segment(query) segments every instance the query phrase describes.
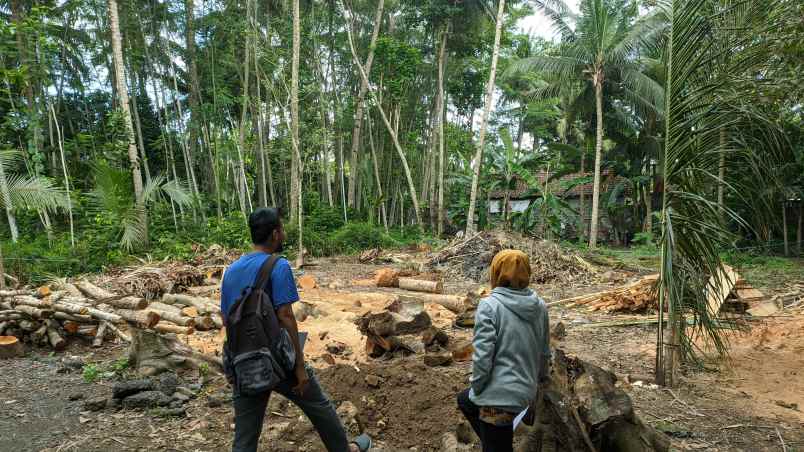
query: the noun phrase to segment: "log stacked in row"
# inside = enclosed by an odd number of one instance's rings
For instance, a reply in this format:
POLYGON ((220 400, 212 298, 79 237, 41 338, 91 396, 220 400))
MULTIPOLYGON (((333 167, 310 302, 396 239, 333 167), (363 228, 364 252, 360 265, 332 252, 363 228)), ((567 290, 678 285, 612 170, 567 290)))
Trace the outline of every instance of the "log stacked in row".
POLYGON ((101 346, 105 338, 114 336, 126 341, 131 341, 126 331, 130 327, 154 330, 161 333, 193 334, 195 330, 209 330, 221 328, 223 324, 217 302, 211 299, 172 294, 165 294, 160 302, 151 302, 139 297, 115 294, 86 281, 80 281, 73 284, 65 283, 33 289, 0 291, 0 336, 13 336, 24 342, 36 345, 48 345, 55 350, 63 349, 69 336, 87 337, 96 346, 101 346))

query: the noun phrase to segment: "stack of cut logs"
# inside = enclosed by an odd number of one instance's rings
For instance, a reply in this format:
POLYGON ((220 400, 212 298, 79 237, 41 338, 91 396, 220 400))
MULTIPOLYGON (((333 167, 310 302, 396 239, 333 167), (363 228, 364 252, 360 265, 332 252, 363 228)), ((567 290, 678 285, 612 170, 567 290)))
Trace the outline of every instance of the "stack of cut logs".
POLYGON ((105 338, 115 336, 127 342, 131 340, 127 329, 131 327, 153 330, 160 333, 191 334, 196 330, 220 329, 223 325, 217 300, 180 294, 164 294, 161 300, 151 302, 136 296, 115 294, 84 280, 73 283, 64 283, 32 289, 0 291, 0 336, 11 336, 34 345, 48 345, 55 350, 61 350, 66 346, 68 337, 77 336, 91 339, 93 346, 101 346, 105 338))
POLYGON ((571 307, 583 305, 593 311, 641 313, 658 307, 655 292, 655 288, 659 274, 647 276, 633 283, 606 291, 598 292, 562 300, 557 303, 571 307))

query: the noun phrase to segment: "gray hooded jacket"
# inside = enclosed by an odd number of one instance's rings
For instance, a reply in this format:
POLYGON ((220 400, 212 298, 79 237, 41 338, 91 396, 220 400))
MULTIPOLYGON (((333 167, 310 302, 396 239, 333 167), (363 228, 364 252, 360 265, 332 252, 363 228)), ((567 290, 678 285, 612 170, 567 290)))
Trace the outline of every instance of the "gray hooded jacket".
POLYGON ((544 301, 529 289, 519 290, 501 287, 496 287, 488 298, 481 300, 475 315, 473 366, 471 382, 470 400, 479 406, 489 406, 512 412, 518 412, 524 409, 535 396, 538 382, 547 376, 549 355, 549 325, 547 309, 544 301))

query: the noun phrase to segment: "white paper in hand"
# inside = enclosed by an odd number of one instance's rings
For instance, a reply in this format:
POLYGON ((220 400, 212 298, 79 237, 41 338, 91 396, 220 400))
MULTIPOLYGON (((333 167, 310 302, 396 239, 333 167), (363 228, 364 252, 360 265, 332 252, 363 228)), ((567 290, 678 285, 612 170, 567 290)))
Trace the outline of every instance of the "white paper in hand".
POLYGON ((516 431, 518 427, 522 422, 528 411, 528 408, 527 408, 521 412, 514 418, 513 425, 513 430, 516 431))

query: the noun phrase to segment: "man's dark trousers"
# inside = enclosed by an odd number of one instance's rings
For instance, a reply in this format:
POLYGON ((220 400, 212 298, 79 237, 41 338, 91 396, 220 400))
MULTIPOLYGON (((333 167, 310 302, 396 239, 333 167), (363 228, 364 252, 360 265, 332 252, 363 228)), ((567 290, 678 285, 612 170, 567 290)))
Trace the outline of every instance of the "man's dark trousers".
POLYGON ((473 429, 481 440, 483 452, 511 452, 513 449, 513 429, 512 425, 504 426, 497 426, 480 420, 480 407, 474 404, 469 398, 469 389, 467 389, 457 395, 457 402, 459 408, 471 425, 473 429))
MULTIPOLYGON (((307 371, 310 378, 303 395, 299 396, 291 390, 294 384, 293 380, 281 381, 274 390, 298 406, 310 420, 317 431, 325 446, 329 452, 349 452, 349 445, 346 432, 338 416, 332 403, 322 389, 312 369, 307 366, 307 371)), ((232 448, 232 452, 256 452, 268 403, 271 393, 267 392, 263 395, 247 397, 235 393, 233 399, 235 414, 235 437, 232 448)))

